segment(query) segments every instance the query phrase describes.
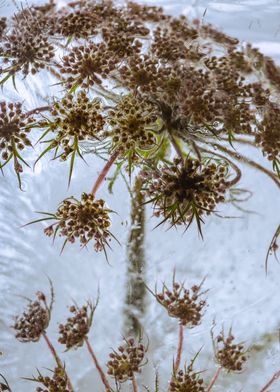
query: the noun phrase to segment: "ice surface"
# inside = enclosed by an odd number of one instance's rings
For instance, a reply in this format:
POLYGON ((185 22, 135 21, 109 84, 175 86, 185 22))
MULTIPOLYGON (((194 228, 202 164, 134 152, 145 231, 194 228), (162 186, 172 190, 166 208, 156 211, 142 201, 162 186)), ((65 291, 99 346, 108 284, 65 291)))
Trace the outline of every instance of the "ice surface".
MULTIPOLYGON (((1 302, 0 325, 0 349, 4 354, 0 359, 0 372, 6 375, 15 391, 25 392, 30 391, 31 385, 19 378, 34 375, 36 368, 50 368, 53 364, 52 358, 45 349, 43 341, 36 344, 20 344, 14 338, 10 327, 13 315, 22 309, 25 300, 18 296, 32 297, 37 290, 48 292, 48 275, 55 285, 56 298, 49 336, 54 342, 57 337, 57 323, 67 318, 67 307, 72 299, 81 304, 89 298, 95 298, 100 287, 100 302, 96 312, 90 338, 101 363, 105 364, 110 349, 117 346, 122 338, 123 316, 126 275, 126 241, 129 225, 129 194, 125 192, 122 180, 117 181, 114 196, 109 195, 105 187, 100 190, 98 196, 105 197, 110 207, 119 213, 114 218, 112 230, 122 244, 114 244, 107 263, 102 255, 73 246, 66 248, 62 256, 59 255, 60 241, 51 246, 51 240, 43 235, 43 223, 23 228, 19 227, 37 217, 34 211, 54 211, 58 203, 68 195, 78 196, 81 192, 89 190, 103 164, 101 160, 87 157, 88 167, 78 160, 71 186, 67 191, 68 164, 56 164, 45 158, 35 173, 29 171, 24 176, 24 193, 18 190, 15 178, 9 170, 5 170, 5 176, 0 178, 1 187, 0 202, 1 207, 0 232, 0 294, 1 302)), ((161 227, 152 231, 156 221, 151 216, 151 210, 147 209, 148 224, 145 249, 147 262, 146 281, 152 288, 156 282, 170 282, 175 267, 178 279, 194 284, 207 275, 205 287, 209 288, 208 299, 209 305, 202 326, 187 332, 183 359, 188 360, 203 346, 196 366, 206 370, 206 377, 210 378, 214 371, 209 330, 215 318, 218 332, 222 325, 226 328, 233 326, 236 337, 250 346, 260 344, 259 350, 252 350, 246 371, 238 375, 222 376, 215 391, 236 392, 242 390, 248 392, 256 392, 280 366, 280 349, 278 341, 279 315, 280 266, 271 258, 267 278, 264 267, 265 255, 273 233, 279 223, 279 192, 274 183, 264 175, 245 166, 240 186, 253 190, 253 196, 245 205, 247 209, 256 212, 249 215, 233 209, 229 213, 240 218, 233 219, 208 218, 204 227, 205 239, 201 241, 194 226, 185 235, 179 230, 166 231, 161 227)), ((176 1, 160 0, 153 3, 161 4, 170 12, 177 14, 182 12, 192 17, 201 17, 206 10, 204 21, 214 23, 228 33, 257 46, 267 54, 279 61, 279 20, 280 6, 279 1, 176 1)), ((149 305, 143 321, 146 335, 149 339, 149 364, 142 376, 144 385, 153 385, 154 369, 158 367, 163 392, 169 377, 177 341, 177 322, 168 318, 162 308, 149 296, 149 305)), ((102 391, 96 372, 92 370, 87 351, 83 348, 77 351, 61 354, 78 391, 102 391)), ((263 159, 259 151, 244 146, 240 151, 269 168, 269 164, 263 159)), ((37 104, 22 85, 20 91, 30 107, 37 104)), ((4 13, 12 9, 7 3, 0 11, 4 13)), ((275 384, 273 391, 279 391, 280 387, 275 384)), ((15 95, 4 89, 4 94, 15 95)))

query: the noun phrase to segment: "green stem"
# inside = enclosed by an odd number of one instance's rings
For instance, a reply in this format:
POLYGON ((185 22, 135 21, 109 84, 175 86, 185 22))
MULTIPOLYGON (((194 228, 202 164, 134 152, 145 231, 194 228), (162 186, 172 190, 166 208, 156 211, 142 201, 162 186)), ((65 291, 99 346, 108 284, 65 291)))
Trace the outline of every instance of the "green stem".
POLYGON ((145 296, 146 292, 143 277, 145 265, 144 243, 145 235, 145 218, 144 197, 141 192, 142 184, 142 179, 137 176, 132 194, 131 205, 131 227, 128 240, 127 251, 128 264, 127 273, 127 290, 126 297, 125 324, 126 334, 131 334, 131 332, 136 336, 141 333, 141 324, 139 320, 139 315, 143 314, 145 309, 145 296), (136 310, 137 315, 134 314, 136 310))

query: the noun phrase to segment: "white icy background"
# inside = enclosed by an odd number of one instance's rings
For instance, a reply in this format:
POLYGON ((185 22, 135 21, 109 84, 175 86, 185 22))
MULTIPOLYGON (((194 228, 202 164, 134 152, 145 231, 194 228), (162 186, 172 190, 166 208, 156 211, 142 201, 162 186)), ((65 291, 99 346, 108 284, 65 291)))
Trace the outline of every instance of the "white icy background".
MULTIPOLYGON (((115 196, 108 195, 105 185, 97 195, 106 199, 111 208, 120 214, 114 217, 112 231, 116 234, 122 245, 113 244, 113 251, 109 253, 110 265, 104 260, 104 256, 90 250, 80 250, 78 246, 68 246, 61 257, 59 253, 61 243, 59 239, 53 247, 50 239, 43 235, 43 224, 37 224, 23 229, 19 226, 37 217, 34 210, 55 211, 57 204, 67 196, 78 196, 84 191, 88 191, 103 165, 103 161, 87 156, 88 166, 77 160, 71 187, 67 190, 68 163, 51 162, 45 157, 34 174, 30 169, 23 177, 25 193, 18 190, 15 177, 9 169, 5 169, 5 177, 0 177, 1 190, 0 197, 1 208, 0 233, 0 349, 4 354, 0 359, 0 370, 9 380, 14 391, 26 392, 36 388, 20 378, 36 375, 36 368, 51 368, 54 364, 44 342, 25 344, 17 342, 10 327, 13 315, 21 311, 25 302, 18 296, 32 297, 38 289, 48 293, 47 274, 55 285, 56 298, 52 321, 48 332, 52 342, 57 340, 57 324, 68 316, 67 306, 73 299, 81 304, 89 298, 95 298, 99 285, 100 291, 100 302, 96 312, 90 338, 100 362, 105 365, 111 347, 116 348, 122 339, 123 320, 122 316, 125 291, 126 269, 126 243, 129 221, 129 196, 121 179, 116 183, 115 196)), ((162 227, 152 230, 156 223, 151 217, 151 210, 147 209, 148 224, 146 242, 147 282, 152 288, 156 282, 171 281, 174 267, 178 278, 192 285, 207 276, 205 287, 210 289, 208 296, 209 306, 201 326, 185 333, 185 345, 183 360, 189 360, 203 345, 203 350, 197 362, 197 369, 205 369, 205 379, 210 379, 214 372, 210 335, 209 330, 215 317, 217 324, 216 333, 223 325, 226 329, 232 325, 238 341, 244 341, 249 345, 265 342, 265 349, 257 353, 253 350, 245 372, 239 375, 221 376, 214 390, 218 392, 258 391, 280 366, 280 348, 278 340, 279 312, 280 267, 272 257, 269 266, 269 275, 265 276, 264 263, 265 255, 272 236, 279 222, 279 191, 272 181, 263 174, 245 166, 240 186, 252 190, 255 195, 243 206, 259 214, 242 214, 236 210, 231 210, 231 214, 242 215, 242 219, 221 219, 214 217, 207 218, 204 228, 204 242, 199 238, 195 226, 183 236, 180 230, 165 231, 162 227)), ((153 1, 163 5, 169 13, 178 14, 182 12, 191 17, 201 17, 206 9, 205 22, 212 22, 230 34, 251 42, 276 59, 280 59, 280 4, 278 0, 216 1, 161 1, 153 1)), ((141 377, 143 384, 152 386, 155 368, 159 369, 162 391, 166 390, 177 342, 177 323, 166 316, 164 309, 149 296, 149 304, 144 322, 146 335, 149 339, 149 363, 141 377)), ((66 364, 77 391, 103 391, 85 348, 64 354, 62 346, 57 344, 57 348, 66 364)), ((243 146, 240 150, 264 165, 270 167, 258 151, 243 146)), ((39 104, 20 83, 21 96, 31 109, 39 104)), ((0 10, 3 14, 11 12, 12 6, 8 2, 0 10)), ((17 100, 17 94, 4 89, 3 95, 17 100)), ((280 391, 279 381, 269 390, 280 391)))

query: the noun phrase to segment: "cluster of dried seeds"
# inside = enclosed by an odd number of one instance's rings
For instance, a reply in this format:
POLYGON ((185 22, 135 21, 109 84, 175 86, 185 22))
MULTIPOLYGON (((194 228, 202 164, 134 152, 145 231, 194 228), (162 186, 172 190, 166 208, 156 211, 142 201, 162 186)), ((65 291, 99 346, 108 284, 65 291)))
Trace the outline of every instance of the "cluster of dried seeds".
POLYGON ((109 76, 110 72, 114 70, 116 66, 116 60, 105 44, 102 42, 100 43, 90 43, 85 46, 73 47, 69 54, 62 57, 62 64, 58 65, 61 73, 66 76, 65 83, 66 88, 73 89, 77 86, 87 88, 95 84, 102 85, 102 78, 105 78, 109 76))
POLYGON ((67 376, 63 368, 59 367, 56 367, 52 373, 52 377, 47 376, 43 376, 39 371, 39 373, 38 377, 33 379, 34 382, 39 383, 43 386, 42 387, 38 387, 36 388, 36 392, 71 392, 68 388, 67 383, 68 381, 67 376))
MULTIPOLYGON (((0 144, 1 158, 6 162, 15 154, 17 150, 22 150, 27 147, 31 146, 31 142, 28 137, 30 131, 31 125, 34 121, 34 119, 31 114, 30 116, 22 111, 22 103, 18 102, 14 103, 9 103, 5 102, 0 102, 0 144)), ((19 172, 23 170, 20 168, 19 172)))
POLYGON ((154 134, 152 131, 156 125, 157 113, 152 105, 143 99, 139 99, 132 95, 129 95, 122 98, 115 107, 115 108, 109 111, 108 116, 108 124, 110 125, 110 129, 104 134, 111 137, 113 146, 125 153, 139 149, 146 150, 153 148, 156 144, 156 139, 154 134))
POLYGON ((227 370, 229 372, 239 372, 243 370, 243 366, 247 360, 247 356, 244 349, 244 345, 239 343, 240 344, 233 343, 234 337, 230 331, 226 338, 223 331, 215 338, 216 348, 215 357, 220 366, 227 370))
POLYGON ((35 75, 39 70, 48 67, 55 54, 55 48, 49 41, 47 36, 43 33, 34 33, 33 31, 17 29, 10 34, 6 35, 0 48, 0 57, 3 56, 3 62, 6 67, 3 71, 9 75, 15 75, 16 72, 21 71, 25 77, 30 73, 35 75))
POLYGON ((258 130, 255 138, 257 146, 258 144, 262 149, 263 153, 267 156, 269 160, 274 162, 280 164, 280 148, 279 127, 280 113, 280 109, 276 104, 270 103, 266 110, 262 120, 258 125, 258 130))
POLYGON ((203 379, 200 377, 199 373, 194 372, 192 367, 194 366, 190 365, 188 367, 183 370, 179 370, 175 375, 173 375, 172 379, 169 385, 169 388, 170 392, 205 392, 206 390, 203 379))
POLYGON ((130 338, 125 341, 125 344, 118 347, 118 351, 114 351, 109 355, 110 359, 107 363, 107 373, 113 377, 114 377, 117 382, 121 383, 133 378, 136 373, 140 372, 143 362, 145 354, 145 347, 141 342, 137 343, 133 338, 130 338))
POLYGON ((88 139, 98 139, 103 129, 105 122, 105 120, 102 114, 102 108, 101 103, 98 99, 90 100, 84 91, 81 91, 76 97, 70 94, 54 104, 51 111, 53 118, 45 123, 45 126, 55 133, 55 137, 51 142, 52 148, 56 148, 59 146, 63 148, 63 152, 60 156, 61 160, 66 160, 69 155, 74 151, 78 149, 78 142, 88 139))
POLYGON ((92 322, 93 315, 95 307, 90 303, 86 303, 88 304, 80 308, 74 305, 73 305, 68 309, 74 315, 68 318, 66 324, 59 324, 59 330, 60 336, 58 340, 61 344, 65 345, 67 350, 73 348, 77 348, 83 345, 85 339, 90 329, 92 322))
POLYGON ((19 341, 24 342, 35 342, 39 340, 41 336, 46 330, 49 324, 50 320, 51 306, 53 305, 48 306, 45 295, 41 292, 37 292, 37 300, 29 302, 26 309, 21 316, 17 316, 13 327, 16 332, 16 337, 19 341))
POLYGON ((206 300, 201 299, 201 295, 205 294, 205 291, 201 293, 201 289, 203 282, 199 285, 194 285, 190 290, 185 288, 184 284, 176 282, 174 278, 172 289, 168 289, 166 285, 163 285, 162 292, 159 293, 155 292, 155 297, 160 304, 167 310, 169 316, 178 319, 180 324, 187 327, 191 328, 195 327, 200 324, 203 315, 204 309, 207 303, 206 300))
POLYGON ((148 199, 153 205, 155 216, 164 216, 164 221, 169 221, 172 226, 182 224, 189 225, 195 218, 199 226, 202 215, 214 212, 217 204, 225 200, 226 183, 227 165, 223 164, 218 165, 214 163, 210 163, 203 165, 199 160, 188 158, 184 160, 176 158, 173 164, 167 165, 154 170, 147 170, 142 172, 145 182, 144 192, 148 199))
POLYGON ((59 206, 57 212, 51 216, 56 222, 44 230, 46 235, 55 237, 57 233, 61 236, 66 237, 64 245, 68 242, 74 243, 78 238, 82 246, 86 246, 91 240, 95 241, 94 249, 97 251, 105 251, 105 248, 110 240, 112 235, 109 230, 111 223, 109 215, 110 210, 105 206, 104 200, 95 198, 92 194, 83 193, 80 201, 73 197, 65 199, 59 206))

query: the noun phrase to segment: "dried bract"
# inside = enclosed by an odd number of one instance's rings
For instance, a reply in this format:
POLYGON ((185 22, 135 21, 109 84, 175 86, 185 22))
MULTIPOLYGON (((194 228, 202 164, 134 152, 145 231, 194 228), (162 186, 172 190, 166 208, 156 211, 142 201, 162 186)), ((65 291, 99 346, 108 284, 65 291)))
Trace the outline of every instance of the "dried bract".
POLYGON ((114 377, 117 382, 121 383, 133 378, 134 374, 140 372, 141 368, 145 363, 143 363, 144 358, 146 349, 145 349, 144 345, 140 342, 137 343, 133 338, 128 338, 130 339, 125 340, 125 344, 120 346, 117 351, 113 351, 110 355, 110 359, 107 363, 107 367, 108 369, 107 373, 113 377, 114 377))

